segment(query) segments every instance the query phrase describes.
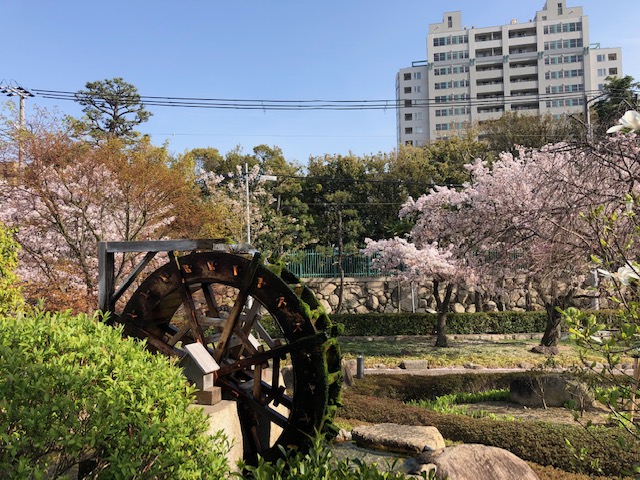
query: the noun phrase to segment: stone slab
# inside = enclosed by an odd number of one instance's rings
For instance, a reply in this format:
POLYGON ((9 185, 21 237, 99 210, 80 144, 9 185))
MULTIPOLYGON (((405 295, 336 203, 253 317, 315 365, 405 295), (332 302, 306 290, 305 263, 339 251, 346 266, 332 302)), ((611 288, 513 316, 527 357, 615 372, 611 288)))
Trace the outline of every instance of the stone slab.
POLYGON ((443 438, 437 428, 430 426, 410 426, 388 423, 383 424, 359 426, 352 430, 352 439, 360 446, 398 452, 415 453, 420 453, 424 451, 441 449, 445 447, 445 443, 443 438))

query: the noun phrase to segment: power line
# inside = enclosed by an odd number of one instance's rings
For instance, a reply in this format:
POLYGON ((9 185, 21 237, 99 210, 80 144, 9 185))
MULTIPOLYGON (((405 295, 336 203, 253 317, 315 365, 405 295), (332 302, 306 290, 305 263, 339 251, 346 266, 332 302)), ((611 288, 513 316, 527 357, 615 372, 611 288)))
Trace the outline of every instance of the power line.
MULTIPOLYGON (((584 99, 589 95, 602 92, 598 89, 589 91, 537 94, 533 95, 506 95, 487 97, 468 97, 457 99, 449 99, 439 100, 423 98, 400 99, 320 100, 284 100, 262 99, 228 99, 200 97, 140 96, 140 101, 147 106, 156 106, 178 108, 222 109, 275 111, 281 110, 382 110, 441 106, 492 106, 508 100, 509 103, 553 100, 584 99), (410 100, 411 105, 404 103, 410 100)), ((78 97, 76 92, 56 90, 31 89, 42 98, 78 102, 78 97)), ((627 98, 614 96, 610 93, 608 98, 627 98)), ((96 102, 101 99, 95 98, 96 102)))

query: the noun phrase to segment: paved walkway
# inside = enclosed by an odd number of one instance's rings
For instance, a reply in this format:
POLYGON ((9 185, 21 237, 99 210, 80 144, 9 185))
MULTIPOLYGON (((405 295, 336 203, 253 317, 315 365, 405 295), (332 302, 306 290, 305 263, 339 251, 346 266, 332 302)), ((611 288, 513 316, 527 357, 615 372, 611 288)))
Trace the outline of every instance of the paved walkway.
POLYGON ((520 368, 487 368, 483 367, 477 368, 453 367, 446 367, 442 368, 427 368, 413 369, 391 368, 365 368, 364 371, 365 376, 369 375, 388 374, 422 375, 429 376, 453 374, 476 373, 500 373, 523 372, 531 371, 530 369, 520 368))

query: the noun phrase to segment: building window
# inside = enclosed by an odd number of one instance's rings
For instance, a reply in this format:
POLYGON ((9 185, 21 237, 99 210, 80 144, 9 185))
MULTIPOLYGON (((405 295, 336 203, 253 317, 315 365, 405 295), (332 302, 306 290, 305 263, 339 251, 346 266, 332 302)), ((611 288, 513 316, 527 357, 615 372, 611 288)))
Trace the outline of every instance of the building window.
POLYGON ((597 57, 597 62, 604 62, 605 60, 605 55, 603 54, 598 54, 597 57))
POLYGON ((411 87, 404 87, 404 93, 407 94, 411 93, 411 87))
POLYGON ((416 113, 415 114, 415 120, 423 120, 423 112, 418 112, 416 113))
POLYGON ((421 86, 414 86, 413 88, 413 92, 416 93, 420 93, 421 91, 421 86))
POLYGON ((414 80, 419 80, 423 77, 421 77, 421 72, 414 72, 413 77, 414 80))
POLYGON ((608 55, 608 60, 611 61, 616 61, 617 59, 617 54, 613 53, 612 53, 608 55))
POLYGON ((418 134, 423 134, 424 132, 423 127, 421 126, 417 126, 415 129, 415 133, 418 134))
POLYGON ((606 76, 607 74, 607 70, 606 68, 602 68, 597 70, 597 75, 600 76, 606 76))
POLYGON ((410 80, 411 80, 411 73, 405 73, 404 75, 404 79, 405 81, 410 80))
POLYGON ((406 113, 404 118, 406 122, 407 121, 411 121, 413 116, 411 113, 406 113))
POLYGON ((405 100, 405 104, 404 102, 405 107, 411 107, 412 105, 412 100, 405 100))
POLYGON ((609 75, 617 75, 618 73, 618 69, 616 68, 609 68, 609 75))
POLYGON ((406 142, 405 140, 405 145, 408 146, 413 146, 413 141, 411 140, 407 140, 406 142))
POLYGON ((558 9, 558 15, 562 15, 563 13, 563 5, 562 3, 558 3, 557 5, 558 9))
POLYGON ((406 127, 405 130, 405 134, 413 134, 413 128, 411 127, 406 127))
POLYGON ((448 18, 448 28, 452 28, 453 24, 452 22, 452 18, 450 15, 448 18))

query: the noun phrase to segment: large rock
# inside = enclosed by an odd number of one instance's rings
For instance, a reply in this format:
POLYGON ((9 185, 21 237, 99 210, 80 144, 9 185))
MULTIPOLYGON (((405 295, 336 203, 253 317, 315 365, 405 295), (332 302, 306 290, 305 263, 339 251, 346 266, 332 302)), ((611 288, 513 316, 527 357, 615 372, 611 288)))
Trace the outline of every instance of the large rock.
POLYGON ((445 447, 444 439, 440 433, 435 427, 429 426, 409 426, 385 423, 376 425, 366 426, 358 426, 352 430, 352 438, 360 447, 373 448, 398 452, 419 453, 429 450, 434 450, 441 449, 445 447))
POLYGON ((404 360, 399 364, 399 368, 409 370, 423 370, 429 368, 429 360, 404 360))
POLYGON ((512 381, 510 385, 510 401, 528 407, 561 407, 569 403, 575 403, 577 408, 584 409, 589 407, 593 404, 594 396, 586 384, 568 376, 555 374, 553 375, 546 375, 534 376, 526 378, 519 378, 512 381))
POLYGON ((482 479, 493 480, 539 480, 539 478, 526 462, 510 452, 499 448, 476 444, 463 444, 432 452, 425 452, 419 456, 418 461, 422 464, 430 464, 435 465, 436 479, 461 480, 478 480, 482 479))

